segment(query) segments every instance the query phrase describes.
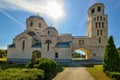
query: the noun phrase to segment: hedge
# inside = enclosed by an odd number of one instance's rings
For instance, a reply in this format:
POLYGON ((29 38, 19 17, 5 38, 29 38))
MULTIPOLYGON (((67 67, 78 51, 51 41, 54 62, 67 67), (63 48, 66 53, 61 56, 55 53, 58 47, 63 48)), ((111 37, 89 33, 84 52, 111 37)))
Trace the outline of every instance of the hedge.
POLYGON ((114 72, 106 71, 105 73, 106 75, 114 80, 120 80, 120 73, 118 72, 114 72))
POLYGON ((26 67, 29 68, 35 68, 44 70, 45 75, 44 73, 45 76, 45 80, 46 78, 47 80, 51 78, 51 75, 52 77, 54 73, 55 73, 57 65, 55 61, 51 59, 45 58, 39 58, 35 61, 37 62, 32 62, 32 61, 27 64, 26 67))
POLYGON ((0 80, 44 80, 44 71, 39 69, 30 69, 20 68, 22 69, 18 68, 9 68, 9 69, 2 71, 2 73, 0 75, 1 76, 3 77, 0 77, 0 80))

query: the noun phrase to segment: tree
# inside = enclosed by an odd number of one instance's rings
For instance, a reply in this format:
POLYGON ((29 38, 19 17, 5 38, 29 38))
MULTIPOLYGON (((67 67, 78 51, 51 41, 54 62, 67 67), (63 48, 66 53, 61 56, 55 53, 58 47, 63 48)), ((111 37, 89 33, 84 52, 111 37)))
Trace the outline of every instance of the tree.
POLYGON ((120 58, 120 47, 117 48, 119 55, 120 58))
POLYGON ((111 72, 115 71, 115 72, 119 71, 119 53, 117 51, 116 47, 114 43, 113 37, 111 36, 110 36, 107 42, 105 49, 105 53, 103 63, 103 70, 104 72, 109 71, 113 71, 111 72))

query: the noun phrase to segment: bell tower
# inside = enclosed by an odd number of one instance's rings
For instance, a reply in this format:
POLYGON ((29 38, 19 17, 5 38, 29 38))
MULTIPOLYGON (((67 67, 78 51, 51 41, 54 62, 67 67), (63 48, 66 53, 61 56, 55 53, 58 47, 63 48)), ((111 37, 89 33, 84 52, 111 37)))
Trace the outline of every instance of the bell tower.
POLYGON ((89 8, 88 12, 88 16, 87 29, 87 35, 88 37, 93 39, 96 40, 97 43, 100 44, 105 44, 108 37, 108 19, 107 14, 104 13, 104 4, 102 3, 97 3, 95 4, 89 8))

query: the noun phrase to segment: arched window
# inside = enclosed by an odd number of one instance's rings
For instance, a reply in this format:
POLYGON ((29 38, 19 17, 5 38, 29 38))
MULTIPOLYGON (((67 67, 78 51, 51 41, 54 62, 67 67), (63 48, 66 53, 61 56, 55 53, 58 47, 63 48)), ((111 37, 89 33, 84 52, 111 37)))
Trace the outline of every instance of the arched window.
POLYGON ((58 58, 58 53, 56 51, 55 56, 55 58, 58 58))
POLYGON ((25 40, 23 40, 22 43, 22 50, 26 49, 25 48, 25 40))
POLYGON ((30 26, 33 26, 33 22, 32 23, 31 21, 30 26))

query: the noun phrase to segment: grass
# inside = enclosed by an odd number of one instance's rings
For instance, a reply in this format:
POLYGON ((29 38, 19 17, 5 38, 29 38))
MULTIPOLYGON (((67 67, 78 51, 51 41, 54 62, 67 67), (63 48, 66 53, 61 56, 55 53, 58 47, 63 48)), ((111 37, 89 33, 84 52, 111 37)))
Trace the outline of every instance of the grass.
POLYGON ((20 68, 8 68, 10 69, 3 70, 0 75, 1 76, 3 77, 0 77, 0 80, 44 80, 44 71, 39 69, 34 69, 20 68))
POLYGON ((0 58, 0 61, 7 61, 7 57, 2 57, 4 58, 0 58))
POLYGON ((111 79, 105 75, 103 71, 102 70, 102 65, 96 65, 93 67, 87 67, 87 69, 95 79, 96 80, 113 80, 111 79))

